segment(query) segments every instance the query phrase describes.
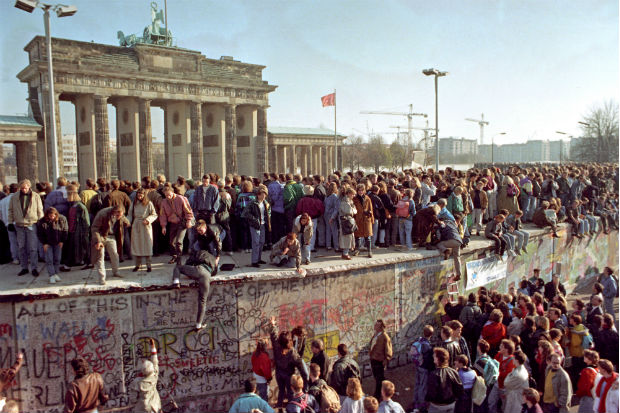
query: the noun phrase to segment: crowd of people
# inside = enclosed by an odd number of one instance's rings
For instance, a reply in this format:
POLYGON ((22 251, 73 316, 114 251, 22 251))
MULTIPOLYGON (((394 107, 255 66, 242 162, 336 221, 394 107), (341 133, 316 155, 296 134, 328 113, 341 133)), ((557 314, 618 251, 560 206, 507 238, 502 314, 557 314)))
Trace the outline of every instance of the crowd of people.
POLYGON ((363 253, 371 258, 374 248, 395 247, 409 252, 416 247, 438 248, 445 258, 453 257, 457 276, 461 273, 460 250, 466 248, 472 236, 482 236, 494 242, 494 252, 501 258, 506 253, 513 256, 527 250, 529 235, 522 224, 532 222, 539 227, 550 227, 557 237, 557 223, 566 221, 571 224, 574 235, 579 238, 618 227, 618 169, 612 165, 534 166, 456 170, 411 170, 365 174, 361 171, 345 173, 337 171, 329 176, 265 173, 263 177, 205 174, 199 183, 179 176, 175 182, 168 182, 163 175, 133 183, 120 180, 88 179, 84 187, 60 177, 54 191, 49 184, 38 182, 34 188, 29 180, 5 186, 0 194, 0 241, 2 245, 0 262, 12 262, 22 267, 18 275, 40 275, 39 261, 44 261, 50 283, 61 282, 60 273, 75 267, 94 268, 102 285, 106 279, 104 260, 109 257, 113 277, 124 277, 119 271, 119 263, 134 257, 136 273, 144 264, 147 272, 151 272, 152 256, 170 253, 169 264, 179 264, 184 253, 206 251, 214 257, 211 268, 217 271, 220 255, 240 251, 251 255, 251 267, 264 266, 263 250, 269 251, 269 265, 294 268, 301 273, 303 265, 309 264, 318 248, 332 250, 346 260, 363 253))
MULTIPOLYGON (((181 274, 197 280, 200 294, 195 328, 202 328, 211 277, 217 275, 221 255, 239 251, 250 254, 252 267, 264 266, 263 251, 268 249, 270 265, 303 269, 318 248, 333 249, 346 261, 364 251, 370 258, 374 248, 394 247, 408 252, 417 247, 437 248, 446 258, 454 257, 456 276, 460 276, 460 252, 474 235, 492 239, 498 258, 527 251, 529 235, 522 225, 529 221, 540 227, 550 227, 556 237, 558 222, 569 221, 577 238, 618 228, 618 168, 614 165, 535 166, 435 171, 410 170, 366 175, 362 172, 305 177, 295 174, 266 174, 262 177, 203 175, 200 184, 180 177, 172 184, 162 175, 137 182, 89 180, 80 192, 80 184, 59 177, 56 189, 39 182, 34 189, 28 179, 5 187, 0 204, 0 235, 6 260, 22 266, 17 275, 39 275, 38 261, 44 259, 50 283, 61 282, 59 273, 77 266, 96 270, 101 284, 106 284, 105 256, 109 257, 113 276, 122 278, 118 263, 134 257, 134 271, 151 271, 151 256, 169 253, 173 286, 179 287, 181 274)), ((605 268, 587 305, 576 299, 569 309, 565 292, 556 275, 546 284, 537 272, 506 293, 481 289, 453 303, 441 296, 436 327, 426 325, 422 336, 412 344, 410 354, 415 368, 412 409, 431 412, 564 412, 579 397, 579 412, 617 411, 618 385, 618 333, 614 324, 613 302, 619 286, 611 268, 605 268)), ((277 408, 293 413, 308 411, 353 412, 405 412, 393 399, 397 387, 385 377, 385 370, 393 355, 390 337, 382 320, 377 320, 367 349, 375 385, 374 396, 363 397, 361 370, 344 342, 339 344, 337 361, 330 362, 321 339, 312 340, 310 363, 304 362, 306 334, 303 326, 279 332, 274 319, 266 322, 272 343, 260 339, 252 356, 252 377, 245 382, 245 393, 231 406, 231 411, 274 411, 267 403, 273 364, 278 391, 277 408)), ((67 411, 84 411, 105 403, 107 397, 97 373, 91 373, 84 359, 71 362, 77 377, 67 391, 67 411)), ((162 407, 157 392, 158 367, 155 342, 151 343, 151 360, 144 360, 136 392, 142 411, 157 411, 162 407)), ((15 375, 17 365, 5 376, 15 375)))

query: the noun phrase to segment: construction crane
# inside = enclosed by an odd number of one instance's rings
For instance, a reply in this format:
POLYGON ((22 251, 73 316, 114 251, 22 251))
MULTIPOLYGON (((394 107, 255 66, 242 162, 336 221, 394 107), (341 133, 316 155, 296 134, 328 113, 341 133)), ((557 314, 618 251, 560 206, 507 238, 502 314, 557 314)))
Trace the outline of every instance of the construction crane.
MULTIPOLYGON (((429 128, 428 122, 428 118, 426 121, 426 127, 411 127, 412 130, 422 130, 424 133, 424 138, 421 139, 424 141, 424 165, 422 166, 426 167, 427 162, 428 146, 429 136, 428 135, 429 131, 433 131, 436 129, 432 128, 429 128)), ((402 128, 404 128, 404 126, 389 126, 392 128, 397 128, 398 132, 402 128)))
POLYGON ((406 116, 407 118, 408 124, 407 128, 408 132, 407 151, 409 152, 412 147, 412 131, 413 127, 412 122, 413 116, 422 116, 426 118, 428 115, 424 113, 413 113, 413 104, 409 104, 409 112, 405 113, 406 112, 399 112, 377 111, 363 111, 359 113, 364 114, 372 114, 389 115, 406 116))
POLYGON ((484 144, 483 140, 484 134, 484 127, 485 125, 489 125, 489 122, 484 120, 484 115, 482 112, 481 117, 481 119, 479 120, 469 118, 465 118, 466 121, 477 122, 480 126, 480 145, 484 144))

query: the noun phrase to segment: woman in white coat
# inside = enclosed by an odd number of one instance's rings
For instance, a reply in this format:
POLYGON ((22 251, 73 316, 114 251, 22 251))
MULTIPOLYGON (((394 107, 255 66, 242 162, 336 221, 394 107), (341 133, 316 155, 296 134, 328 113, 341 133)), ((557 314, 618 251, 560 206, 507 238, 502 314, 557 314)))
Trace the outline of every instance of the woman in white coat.
POLYGON ((131 234, 131 253, 135 258, 135 266, 133 270, 135 272, 139 270, 142 261, 142 257, 145 257, 147 268, 147 272, 151 272, 151 260, 153 248, 153 238, 152 223, 158 218, 155 208, 152 203, 146 196, 145 190, 141 188, 136 191, 136 196, 129 209, 127 217, 132 225, 131 234))
POLYGON ((529 377, 528 373, 524 365, 527 359, 526 355, 522 351, 517 351, 514 355, 516 366, 507 376, 504 382, 505 396, 504 413, 520 412, 522 410, 523 396, 523 390, 529 387, 528 377, 529 377))
POLYGON ((355 238, 354 231, 348 234, 344 234, 342 220, 345 219, 354 222, 354 215, 358 212, 353 202, 353 198, 355 197, 356 193, 354 189, 348 186, 343 185, 338 213, 340 221, 339 240, 340 247, 342 250, 342 259, 351 260, 349 253, 349 251, 355 248, 355 238))

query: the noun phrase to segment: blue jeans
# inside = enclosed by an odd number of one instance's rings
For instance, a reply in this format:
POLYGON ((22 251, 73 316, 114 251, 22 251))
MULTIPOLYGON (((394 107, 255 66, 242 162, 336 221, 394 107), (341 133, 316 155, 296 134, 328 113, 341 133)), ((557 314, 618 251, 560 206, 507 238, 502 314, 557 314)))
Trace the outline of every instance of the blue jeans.
POLYGON ((311 259, 311 249, 310 245, 307 245, 305 244, 301 246, 301 255, 302 263, 306 261, 306 260, 310 261, 311 259))
POLYGON ((372 228, 373 234, 371 239, 373 249, 376 245, 376 241, 378 237, 379 233, 378 226, 379 228, 379 223, 378 219, 376 219, 373 221, 372 228))
POLYGON ((523 213, 525 222, 526 221, 531 221, 536 207, 536 199, 533 195, 528 195, 526 200, 525 200, 523 213))
POLYGON ((413 401, 414 408, 422 410, 427 408, 428 404, 425 400, 427 390, 427 386, 429 371, 423 368, 419 367, 416 370, 413 401))
POLYGON ((336 218, 332 222, 326 221, 326 236, 325 245, 328 249, 333 245, 334 249, 339 249, 339 238, 338 223, 336 218))
POLYGON ((401 243, 405 242, 406 246, 410 249, 413 248, 412 241, 412 220, 400 217, 399 220, 399 234, 401 243))
POLYGON ((13 261, 17 261, 20 259, 20 255, 17 240, 17 236, 16 232, 12 231, 8 231, 8 235, 10 247, 11 256, 13 261))
POLYGON ((28 227, 16 226, 17 242, 19 250, 20 262, 22 269, 29 270, 29 260, 31 269, 37 269, 38 257, 38 239, 36 233, 36 227, 33 225, 28 227))
POLYGON ((516 249, 519 250, 525 247, 526 247, 529 242, 529 239, 530 235, 528 232, 520 230, 515 230, 511 233, 517 238, 516 247, 516 249))
POLYGON ((326 228, 328 224, 327 223, 324 218, 324 216, 321 216, 316 219, 317 223, 315 227, 315 232, 318 232, 318 245, 321 246, 326 246, 326 228))
POLYGON ((313 218, 312 220, 313 232, 312 236, 310 240, 310 249, 313 250, 315 249, 316 240, 317 238, 317 233, 318 227, 317 229, 318 223, 318 218, 313 218))
POLYGON ((250 231, 252 243, 252 263, 258 263, 261 259, 261 255, 263 247, 265 242, 266 229, 264 223, 259 229, 257 229, 250 227, 250 231))
POLYGON ((268 402, 268 390, 269 386, 268 383, 257 383, 257 393, 264 401, 268 402))
POLYGON ((62 248, 58 245, 49 245, 46 253, 45 254, 45 259, 48 275, 51 276, 59 273, 60 261, 62 253, 62 248))

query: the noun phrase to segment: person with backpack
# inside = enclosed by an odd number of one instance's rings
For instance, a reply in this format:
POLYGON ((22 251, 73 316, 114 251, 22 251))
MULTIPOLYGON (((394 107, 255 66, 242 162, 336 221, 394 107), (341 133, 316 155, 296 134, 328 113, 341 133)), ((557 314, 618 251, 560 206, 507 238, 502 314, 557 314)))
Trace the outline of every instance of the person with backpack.
POLYGON ((403 197, 396 205, 395 213, 398 219, 400 243, 406 245, 408 251, 413 251, 412 237, 413 219, 416 214, 415 205, 411 198, 414 193, 411 189, 407 188, 404 192, 403 197))
POLYGON ((429 372, 434 369, 433 356, 433 349, 430 340, 434 333, 434 328, 430 325, 426 325, 423 330, 423 335, 415 340, 412 344, 409 353, 415 372, 415 377, 413 401, 413 408, 422 411, 427 410, 428 404, 425 400, 429 372))
POLYGON ((477 303, 477 297, 475 293, 470 293, 468 296, 468 301, 461 311, 459 316, 459 320, 463 327, 463 334, 471 351, 472 360, 476 358, 476 344, 480 335, 480 332, 477 327, 482 314, 481 310, 477 303))
POLYGON ((350 377, 351 378, 361 379, 361 375, 359 366, 355 360, 348 354, 348 349, 345 343, 340 343, 337 348, 339 358, 334 363, 332 367, 332 371, 328 381, 329 385, 334 388, 340 397, 342 403, 347 394, 347 388, 350 377))
POLYGON ((292 390, 292 397, 290 397, 286 408, 286 413, 320 413, 320 406, 316 400, 312 395, 303 392, 304 385, 304 381, 300 375, 295 374, 290 377, 290 386, 292 390))
POLYGON ((325 380, 320 377, 323 373, 321 367, 315 363, 311 363, 309 369, 308 394, 313 396, 319 405, 321 413, 335 413, 341 411, 340 398, 336 391, 325 382, 325 380))
POLYGON ((499 362, 490 357, 488 354, 490 347, 489 343, 485 339, 480 339, 477 345, 477 349, 478 357, 472 366, 478 375, 483 377, 486 387, 487 398, 479 405, 474 404, 474 413, 488 413, 488 395, 495 384, 499 375, 499 362))
POLYGON ((591 336, 587 328, 582 323, 581 316, 577 314, 572 314, 569 319, 569 342, 568 349, 572 362, 569 371, 572 381, 576 386, 580 372, 585 368, 584 357, 584 341, 588 349, 591 343, 591 336), (590 340, 590 344, 587 343, 588 335, 590 340))

